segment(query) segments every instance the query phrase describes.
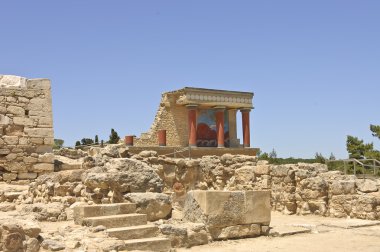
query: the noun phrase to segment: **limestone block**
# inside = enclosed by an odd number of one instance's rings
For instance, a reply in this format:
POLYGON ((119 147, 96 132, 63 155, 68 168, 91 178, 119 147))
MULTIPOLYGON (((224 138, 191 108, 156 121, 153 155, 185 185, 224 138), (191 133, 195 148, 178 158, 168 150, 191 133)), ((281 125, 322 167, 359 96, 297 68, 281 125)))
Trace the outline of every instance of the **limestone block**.
POLYGON ((205 223, 208 227, 223 227, 250 224, 262 224, 269 225, 271 217, 270 192, 271 191, 205 191, 195 190, 187 193, 184 209, 184 219, 188 221, 205 223))
POLYGON ((37 178, 37 173, 27 172, 29 173, 19 173, 17 174, 17 178, 22 180, 27 179, 33 179, 37 178))
POLYGON ((148 192, 146 193, 130 193, 125 195, 125 198, 130 202, 136 204, 137 208, 136 213, 147 214, 148 221, 154 221, 168 217, 170 215, 172 208, 171 197, 163 193, 152 193, 148 192))
POLYGON ((258 161, 257 162, 257 166, 268 165, 269 163, 269 161, 265 160, 260 160, 258 161))
POLYGON ((376 182, 368 179, 365 179, 361 180, 357 180, 356 183, 357 186, 359 191, 366 193, 372 192, 376 192, 378 191, 377 184, 376 182))
POLYGON ((7 109, 7 113, 15 115, 24 116, 25 114, 25 109, 21 107, 17 106, 10 105, 12 106, 8 106, 7 109))
POLYGON ((5 106, 0 106, 0 112, 1 114, 5 114, 6 112, 7 111, 5 106))
POLYGON ((17 101, 18 100, 14 97, 6 97, 6 101, 9 103, 16 103, 17 101))
POLYGON ((179 223, 181 224, 175 223, 177 224, 163 224, 158 227, 161 233, 165 235, 171 242, 173 248, 181 247, 185 247, 189 248, 195 246, 206 244, 208 243, 208 237, 205 225, 202 223, 179 223))
POLYGON ((211 232, 211 236, 218 240, 242 238, 255 237, 260 236, 261 232, 261 226, 258 224, 249 224, 247 225, 240 225, 232 226, 221 228, 216 228, 209 230, 211 232))
POLYGON ((34 157, 28 156, 29 157, 24 157, 23 161, 27 164, 34 164, 38 162, 38 159, 34 157))
POLYGON ((54 143, 54 138, 44 138, 44 145, 53 145, 54 143))
POLYGON ((245 201, 244 224, 256 223, 260 223, 264 224, 269 225, 271 218, 271 206, 270 202, 271 192, 269 191, 245 191, 245 201))
POLYGON ((270 166, 268 165, 258 165, 253 168, 254 169, 254 173, 257 175, 268 175, 270 172, 270 166))
POLYGON ((355 190, 356 184, 354 180, 336 180, 338 181, 333 181, 333 182, 330 187, 332 195, 336 195, 353 194, 357 191, 355 190))
POLYGON ((0 125, 9 125, 11 120, 10 119, 9 117, 4 115, 0 114, 0 125))
POLYGON ((35 172, 39 173, 40 172, 46 172, 46 171, 50 172, 54 171, 54 164, 44 163, 41 163, 33 165, 32 171, 35 172))
POLYGON ((19 137, 19 145, 29 145, 30 141, 29 142, 29 138, 25 137, 21 137, 20 139, 19 137))
POLYGON ((33 144, 42 145, 44 141, 44 139, 42 138, 32 137, 31 139, 30 137, 30 142, 33 144))
POLYGON ((24 126, 11 124, 9 125, 5 128, 5 134, 9 136, 23 136, 24 134, 24 126))
POLYGON ((5 181, 9 181, 16 180, 17 176, 17 174, 15 173, 4 173, 3 176, 3 180, 5 181))
POLYGON ((32 137, 52 137, 53 135, 53 129, 49 128, 25 128, 24 130, 26 134, 27 134, 32 137))
POLYGON ((7 155, 6 158, 7 161, 11 161, 16 159, 17 158, 17 154, 15 153, 11 153, 7 155))
POLYGON ((0 149, 0 155, 6 155, 10 153, 10 150, 8 149, 0 149))
POLYGON ((287 165, 279 165, 277 166, 272 166, 271 173, 272 171, 272 176, 279 177, 285 177, 287 176, 290 169, 291 168, 287 165))
POLYGON ((16 136, 3 136, 3 138, 4 142, 8 145, 17 145, 18 143, 18 137, 16 136))
POLYGON ((71 170, 82 169, 83 161, 83 159, 72 159, 62 156, 55 156, 54 159, 55 159, 54 163, 56 170, 71 170))
POLYGON ((38 121, 38 125, 36 126, 41 127, 52 127, 53 125, 53 123, 52 118, 46 117, 40 117, 38 121))
POLYGON ((13 121, 15 125, 29 126, 33 126, 33 122, 34 123, 32 119, 31 118, 21 117, 13 117, 13 121))
POLYGON ((38 158, 38 162, 41 163, 53 163, 54 161, 54 154, 52 153, 46 153, 42 155, 39 155, 38 158))
POLYGON ((7 75, 0 75, 0 87, 3 88, 22 88, 26 87, 26 78, 20 77, 21 76, 7 75))
POLYGON ((29 103, 29 99, 24 97, 18 97, 18 102, 21 103, 29 103))
POLYGON ((51 81, 48 79, 41 78, 39 79, 30 79, 26 81, 26 87, 30 89, 42 89, 49 90, 51 87, 51 81))
POLYGON ((27 167, 24 162, 18 162, 12 161, 14 162, 9 162, 4 168, 9 171, 16 172, 25 172, 27 171, 27 167))
POLYGON ((51 153, 52 151, 52 146, 50 145, 39 145, 41 146, 37 146, 36 151, 36 153, 41 154, 47 153, 51 153))
POLYGON ((236 183, 243 185, 245 185, 252 184, 255 179, 255 177, 254 170, 252 166, 243 166, 243 167, 236 170, 235 173, 235 179, 236 183))

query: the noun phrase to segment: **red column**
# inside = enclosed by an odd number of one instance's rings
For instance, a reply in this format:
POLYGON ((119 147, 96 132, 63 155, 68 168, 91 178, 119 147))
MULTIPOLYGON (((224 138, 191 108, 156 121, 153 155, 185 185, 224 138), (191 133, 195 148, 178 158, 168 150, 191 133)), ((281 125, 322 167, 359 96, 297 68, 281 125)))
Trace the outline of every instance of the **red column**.
POLYGON ((243 146, 247 148, 251 147, 250 146, 250 119, 249 117, 250 113, 250 109, 241 109, 242 117, 243 136, 243 146))
POLYGON ((187 105, 188 111, 188 120, 189 138, 189 146, 192 147, 196 147, 197 145, 196 140, 197 142, 196 125, 196 116, 197 112, 196 110, 197 106, 195 105, 187 105))
POLYGON ((166 146, 166 130, 159 130, 157 133, 158 138, 158 142, 159 146, 166 146))
POLYGON ((216 108, 216 122, 217 136, 218 148, 222 148, 226 147, 224 145, 224 108, 216 108))

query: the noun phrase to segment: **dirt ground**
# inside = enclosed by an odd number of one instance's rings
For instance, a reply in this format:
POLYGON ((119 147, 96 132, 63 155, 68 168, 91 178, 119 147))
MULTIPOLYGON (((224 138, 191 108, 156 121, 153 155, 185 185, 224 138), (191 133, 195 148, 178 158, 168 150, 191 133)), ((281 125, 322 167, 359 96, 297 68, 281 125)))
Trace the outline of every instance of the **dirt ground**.
POLYGON ((345 252, 349 251, 372 252, 380 252, 380 222, 376 221, 341 219, 327 218, 315 216, 288 216, 277 213, 273 213, 271 226, 274 228, 271 231, 272 235, 284 235, 281 237, 275 237, 271 236, 237 240, 215 242, 207 245, 195 247, 188 249, 178 249, 177 252, 236 252, 272 252, 276 251, 287 252, 305 251, 308 252, 345 252))

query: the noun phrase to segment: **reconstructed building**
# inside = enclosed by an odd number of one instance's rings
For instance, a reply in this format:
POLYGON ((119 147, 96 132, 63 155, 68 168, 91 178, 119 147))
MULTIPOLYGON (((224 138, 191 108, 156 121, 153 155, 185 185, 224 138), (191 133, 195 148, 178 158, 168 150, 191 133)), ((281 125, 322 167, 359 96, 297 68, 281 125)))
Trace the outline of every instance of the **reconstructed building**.
POLYGON ((182 89, 162 94, 162 97, 158 111, 153 124, 148 132, 142 134, 140 138, 135 139, 135 146, 157 146, 158 140, 158 132, 161 130, 166 130, 167 146, 180 147, 207 147, 230 148, 251 147, 250 138, 250 111, 254 108, 252 103, 254 94, 250 92, 241 92, 188 87, 182 89), (242 145, 237 137, 237 125, 236 116, 239 110, 242 114, 243 142, 242 145))
POLYGON ((54 156, 51 152, 54 141, 52 115, 51 84, 49 79, 27 79, 22 77, 7 75, 0 75, 0 173, 3 179, 7 181, 18 179, 34 179, 40 174, 54 171, 54 156))

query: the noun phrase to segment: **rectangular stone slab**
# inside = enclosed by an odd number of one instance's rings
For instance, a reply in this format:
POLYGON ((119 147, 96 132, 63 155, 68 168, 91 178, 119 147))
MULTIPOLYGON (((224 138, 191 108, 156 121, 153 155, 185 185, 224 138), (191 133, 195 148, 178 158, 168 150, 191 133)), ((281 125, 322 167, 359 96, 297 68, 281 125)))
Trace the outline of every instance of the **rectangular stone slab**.
POLYGON ((196 222, 201 222, 210 227, 223 227, 246 224, 256 224, 269 225, 271 217, 270 195, 270 191, 206 191, 196 190, 188 192, 184 209, 184 218, 189 221, 196 222))

